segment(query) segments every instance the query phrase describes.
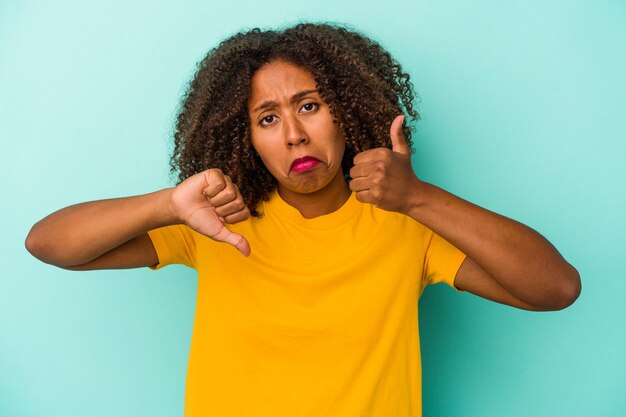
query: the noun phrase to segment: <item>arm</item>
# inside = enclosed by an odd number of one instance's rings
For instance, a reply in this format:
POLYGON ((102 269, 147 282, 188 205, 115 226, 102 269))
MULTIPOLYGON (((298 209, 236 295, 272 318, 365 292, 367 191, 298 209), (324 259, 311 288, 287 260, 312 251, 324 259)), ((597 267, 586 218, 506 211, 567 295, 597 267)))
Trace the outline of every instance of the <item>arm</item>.
POLYGON ((577 272, 544 237, 527 226, 474 205, 430 184, 422 183, 413 188, 412 196, 408 215, 433 230, 469 256, 458 271, 454 286, 486 298, 529 310, 545 310, 562 309, 574 302, 580 291, 580 280, 577 272))
POLYGON ((580 279, 578 273, 545 238, 527 226, 467 202, 433 185, 420 181, 413 172, 410 161, 410 152, 401 133, 402 118, 398 117, 391 125, 392 150, 379 148, 364 152, 355 157, 355 165, 350 173, 353 179, 350 186, 356 192, 359 200, 372 203, 383 209, 404 213, 432 230, 457 247, 468 256, 457 273, 455 284, 458 288, 491 300, 529 310, 558 310, 566 307, 575 301, 580 292, 580 279))
POLYGON ((186 224, 193 229, 214 239, 232 244, 246 255, 250 252, 248 242, 241 236, 230 232, 224 224, 245 220, 250 214, 236 186, 218 170, 213 169, 194 175, 175 187, 144 195, 84 203, 68 207, 51 214, 34 225, 26 239, 26 247, 34 256, 43 261, 63 268, 76 270, 114 268, 127 268, 156 265, 158 258, 147 232, 156 228, 174 224, 186 224))

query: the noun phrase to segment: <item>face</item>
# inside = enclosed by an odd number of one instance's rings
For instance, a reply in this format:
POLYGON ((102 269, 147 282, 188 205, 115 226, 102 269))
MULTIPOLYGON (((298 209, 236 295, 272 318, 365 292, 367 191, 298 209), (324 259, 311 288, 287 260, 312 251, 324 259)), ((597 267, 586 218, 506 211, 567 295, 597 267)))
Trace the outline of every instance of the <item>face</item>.
POLYGON ((251 81, 251 94, 248 104, 248 111, 251 128, 252 144, 270 173, 278 180, 278 192, 287 202, 289 197, 305 194, 325 194, 348 191, 348 187, 344 179, 341 164, 345 148, 345 139, 338 126, 334 123, 328 106, 321 98, 316 89, 316 83, 311 73, 303 68, 285 61, 272 61, 259 69, 254 75, 251 81))

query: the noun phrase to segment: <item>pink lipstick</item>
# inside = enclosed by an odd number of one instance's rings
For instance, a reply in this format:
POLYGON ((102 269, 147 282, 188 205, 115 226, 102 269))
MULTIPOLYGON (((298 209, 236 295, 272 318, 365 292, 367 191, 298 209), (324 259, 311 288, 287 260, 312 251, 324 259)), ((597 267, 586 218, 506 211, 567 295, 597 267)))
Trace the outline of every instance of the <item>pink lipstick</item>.
POLYGON ((305 156, 305 157, 294 160, 291 166, 291 170, 298 173, 307 171, 313 168, 321 162, 315 158, 309 156, 305 156))

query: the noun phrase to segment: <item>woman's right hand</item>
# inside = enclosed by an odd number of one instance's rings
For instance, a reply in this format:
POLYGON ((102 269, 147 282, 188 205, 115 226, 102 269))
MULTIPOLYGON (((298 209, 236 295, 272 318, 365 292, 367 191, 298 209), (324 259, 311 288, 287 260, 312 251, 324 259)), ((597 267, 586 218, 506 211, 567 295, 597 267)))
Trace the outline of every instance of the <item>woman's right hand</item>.
POLYGON ((156 265, 159 259, 147 231, 166 226, 183 223, 195 230, 216 240, 226 242, 234 246, 246 256, 251 252, 247 239, 231 232, 225 227, 225 223, 235 223, 246 219, 250 214, 236 186, 217 169, 210 169, 189 178, 177 186, 142 195, 81 203, 63 208, 45 217, 32 227, 26 239, 25 246, 31 254, 44 262, 68 269, 79 270, 130 268, 156 265))
POLYGON ((226 223, 233 224, 245 220, 250 216, 250 212, 241 195, 238 188, 227 175, 223 174, 219 169, 214 168, 203 171, 188 178, 173 189, 170 197, 173 209, 182 223, 194 230, 215 240, 228 243, 234 246, 246 256, 250 254, 250 247, 248 241, 241 235, 231 232, 225 225, 226 223))

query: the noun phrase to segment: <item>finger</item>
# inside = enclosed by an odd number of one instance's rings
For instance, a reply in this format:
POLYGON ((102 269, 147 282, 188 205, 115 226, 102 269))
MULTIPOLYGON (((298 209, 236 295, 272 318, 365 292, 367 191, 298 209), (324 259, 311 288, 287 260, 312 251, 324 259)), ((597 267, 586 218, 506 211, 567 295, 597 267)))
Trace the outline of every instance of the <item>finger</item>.
POLYGON ((370 149, 359 153, 354 157, 353 162, 355 165, 362 164, 383 158, 385 158, 387 153, 390 153, 389 149, 385 148, 373 148, 375 149, 370 149))
POLYGON ((224 222, 229 224, 233 224, 241 222, 247 220, 250 216, 250 212, 249 210, 246 206, 245 209, 233 214, 224 217, 224 222))
POLYGON ((226 177, 220 170, 216 169, 211 169, 203 172, 204 178, 207 185, 202 190, 203 194, 209 198, 213 197, 226 188, 226 177))
POLYGON ((364 178, 356 178, 351 181, 349 185, 350 190, 359 193, 359 192, 369 190, 371 185, 370 181, 364 178))
POLYGON ((214 205, 214 208, 217 215, 222 217, 226 217, 241 211, 247 208, 242 198, 239 195, 235 200, 231 201, 219 206, 214 205))
POLYGON ((376 199, 374 197, 373 193, 368 189, 365 190, 356 192, 356 199, 361 202, 374 204, 376 203, 376 199))
POLYGON ((223 242, 230 244, 236 248, 245 256, 249 256, 250 252, 250 247, 248 241, 241 235, 232 232, 225 227, 223 227, 216 235, 212 237, 215 240, 223 242))
POLYGON ((362 164, 358 164, 360 165, 355 165, 350 169, 349 174, 350 178, 353 180, 357 178, 363 177, 367 175, 367 168, 362 164))
MULTIPOLYGON (((225 185, 223 189, 212 196, 208 198, 209 203, 216 207, 216 208, 221 206, 226 205, 236 200, 240 196, 237 187, 233 184, 228 176, 224 176, 223 179, 225 185)), ((240 200, 243 202, 243 199, 240 200)))
MULTIPOLYGON (((374 175, 383 173, 387 165, 392 161, 387 159, 389 155, 383 155, 379 158, 369 161, 365 162, 361 162, 355 165, 350 169, 349 174, 352 179, 364 177, 369 177, 374 175)), ((382 149, 388 153, 391 153, 391 151, 387 149, 382 149)))
POLYGON ((406 155, 410 155, 410 149, 407 144, 406 140, 402 131, 402 127, 404 120, 404 115, 398 115, 394 120, 391 125, 390 130, 390 135, 392 146, 392 150, 395 152, 401 153, 406 155))

